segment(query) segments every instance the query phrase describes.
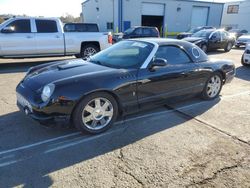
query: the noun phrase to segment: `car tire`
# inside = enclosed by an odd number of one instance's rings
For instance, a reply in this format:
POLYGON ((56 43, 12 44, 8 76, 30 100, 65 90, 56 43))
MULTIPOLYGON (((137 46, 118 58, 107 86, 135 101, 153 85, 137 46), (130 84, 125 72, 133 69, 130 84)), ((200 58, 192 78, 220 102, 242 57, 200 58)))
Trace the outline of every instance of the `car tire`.
POLYGON ((208 48, 206 44, 202 44, 204 45, 201 45, 201 48, 206 54, 208 50, 208 48))
POLYGON ((82 132, 86 132, 92 134, 98 134, 103 132, 110 128, 116 120, 116 119, 118 115, 118 106, 117 102, 114 98, 114 97, 107 93, 103 92, 97 92, 99 93, 94 93, 87 96, 79 103, 73 113, 73 122, 75 126, 78 130, 82 132))
POLYGON ((82 59, 83 58, 87 58, 99 52, 100 50, 96 45, 92 44, 89 44, 82 46, 80 55, 82 59))
POLYGON ((218 97, 221 91, 223 85, 223 81, 222 76, 220 73, 213 73, 209 78, 206 83, 204 89, 203 89, 201 97, 205 100, 212 100, 218 97))
POLYGON ((241 64, 244 66, 250 66, 250 65, 245 63, 244 59, 244 55, 243 53, 241 60, 241 64))
POLYGON ((234 45, 230 42, 229 42, 224 49, 225 53, 226 52, 232 51, 231 50, 233 46, 234 45))

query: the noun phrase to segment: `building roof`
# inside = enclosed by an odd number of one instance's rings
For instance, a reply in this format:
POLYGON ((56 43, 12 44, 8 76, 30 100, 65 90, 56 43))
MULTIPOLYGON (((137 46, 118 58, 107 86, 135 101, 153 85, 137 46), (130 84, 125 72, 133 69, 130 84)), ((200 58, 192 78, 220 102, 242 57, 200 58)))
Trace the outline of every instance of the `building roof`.
MULTIPOLYGON (((205 3, 220 4, 226 4, 222 2, 217 2, 213 0, 170 0, 173 1, 181 1, 192 2, 205 3)), ((82 5, 90 1, 91 0, 84 0, 82 3, 82 5)), ((237 0, 239 1, 243 1, 244 0, 237 0)), ((153 0, 152 0, 150 1, 155 1, 153 0)), ((168 0, 167 0, 165 1, 170 1, 168 0)), ((236 1, 238 1, 236 0, 234 0, 236 1)))

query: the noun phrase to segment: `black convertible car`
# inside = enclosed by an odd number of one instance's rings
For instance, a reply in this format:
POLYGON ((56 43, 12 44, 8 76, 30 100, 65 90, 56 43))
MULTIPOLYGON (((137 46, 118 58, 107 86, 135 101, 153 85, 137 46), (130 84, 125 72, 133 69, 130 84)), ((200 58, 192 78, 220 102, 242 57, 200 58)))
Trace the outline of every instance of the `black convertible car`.
POLYGON ((217 49, 223 49, 227 52, 229 52, 231 50, 235 43, 235 37, 230 35, 227 31, 219 29, 220 30, 211 29, 209 30, 202 30, 194 34, 190 37, 184 38, 183 40, 194 43, 195 44, 198 46, 205 52, 217 49))
POLYGON ((202 30, 211 29, 216 29, 214 27, 210 26, 200 26, 202 27, 193 28, 191 29, 186 32, 179 33, 177 36, 177 39, 182 39, 188 37, 190 37, 195 33, 202 30))
POLYGON ((16 89, 17 95, 17 103, 20 109, 33 118, 43 124, 61 120, 71 120, 76 127, 80 130, 95 134, 104 131, 110 127, 116 119, 118 115, 122 115, 134 112, 144 108, 151 108, 165 103, 174 99, 182 98, 190 94, 195 95, 199 94, 204 99, 208 100, 216 98, 219 94, 223 84, 229 82, 234 78, 235 72, 235 67, 232 62, 224 60, 209 60, 206 54, 199 48, 195 45, 188 42, 176 40, 151 38, 153 39, 148 39, 126 40, 118 43, 107 49, 93 56, 86 61, 81 59, 56 62, 37 66, 30 69, 25 77, 18 85, 16 89))

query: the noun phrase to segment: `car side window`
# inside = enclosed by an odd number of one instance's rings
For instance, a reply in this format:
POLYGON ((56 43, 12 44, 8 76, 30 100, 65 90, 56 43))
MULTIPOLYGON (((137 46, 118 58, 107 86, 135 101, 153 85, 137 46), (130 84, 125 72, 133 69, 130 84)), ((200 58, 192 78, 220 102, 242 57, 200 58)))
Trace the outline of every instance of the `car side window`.
POLYGON ((99 32, 98 26, 94 24, 88 24, 87 27, 87 32, 99 32))
POLYGON ((212 39, 220 39, 221 37, 220 32, 216 32, 212 35, 212 39))
POLYGON ((167 60, 168 64, 172 65, 185 64, 190 63, 191 61, 187 54, 181 49, 179 47, 173 46, 160 46, 157 52, 156 53, 155 58, 162 58, 167 60))
POLYGON ((58 31, 57 25, 56 21, 52 20, 35 20, 37 29, 38 34, 39 33, 57 33, 58 31))
POLYGON ((142 28, 137 28, 134 32, 135 35, 142 35, 143 31, 142 33, 142 28))
POLYGON ((144 28, 143 31, 143 35, 145 35, 150 36, 151 34, 150 29, 144 28))
POLYGON ((28 19, 24 19, 22 20, 16 20, 7 25, 6 27, 13 27, 14 31, 14 33, 31 33, 31 27, 30 20, 28 19))
POLYGON ((153 36, 158 37, 158 33, 156 29, 151 29, 151 33, 153 36))

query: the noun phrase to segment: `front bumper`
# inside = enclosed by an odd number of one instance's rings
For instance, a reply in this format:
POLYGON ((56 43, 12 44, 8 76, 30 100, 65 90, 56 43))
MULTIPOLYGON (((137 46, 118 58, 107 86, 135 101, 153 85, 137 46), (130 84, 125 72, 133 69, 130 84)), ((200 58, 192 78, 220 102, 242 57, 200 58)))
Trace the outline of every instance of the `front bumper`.
POLYGON ((37 96, 36 92, 33 91, 21 84, 19 84, 16 89, 17 99, 17 105, 20 110, 20 111, 24 112, 27 116, 44 125, 56 124, 60 123, 61 124, 68 124, 70 119, 70 113, 65 111, 66 106, 65 104, 64 110, 61 106, 61 105, 57 103, 48 105, 40 104, 36 101, 37 96))
POLYGON ((246 46, 247 44, 247 42, 237 41, 236 40, 235 46, 246 46))
POLYGON ((17 105, 20 110, 21 111, 27 116, 38 122, 43 125, 61 124, 68 124, 70 121, 70 116, 66 115, 56 116, 47 115, 35 112, 32 108, 32 113, 31 111, 28 107, 24 106, 23 106, 18 102, 17 101, 17 105))
POLYGON ((243 58, 243 60, 245 64, 249 64, 250 66, 250 54, 244 53, 243 58))

